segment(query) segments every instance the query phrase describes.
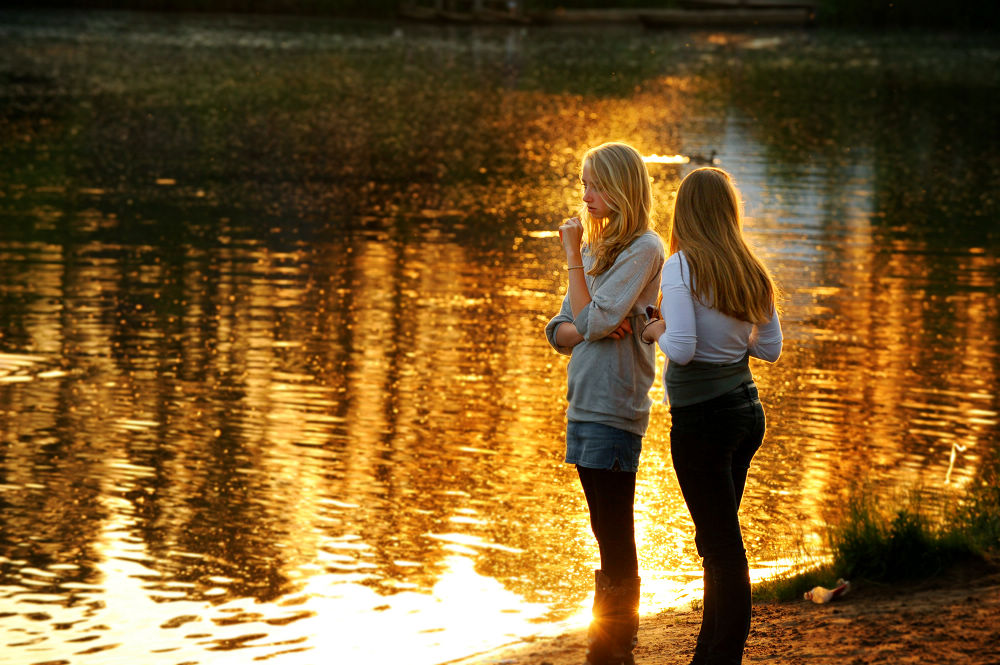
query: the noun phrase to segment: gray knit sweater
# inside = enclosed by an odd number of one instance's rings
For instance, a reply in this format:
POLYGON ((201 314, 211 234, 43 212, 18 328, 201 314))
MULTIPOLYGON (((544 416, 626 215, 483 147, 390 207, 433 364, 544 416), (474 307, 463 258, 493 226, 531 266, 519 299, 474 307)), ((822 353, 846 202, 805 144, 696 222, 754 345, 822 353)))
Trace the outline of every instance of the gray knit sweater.
MULTIPOLYGON (((545 330, 548 341, 559 352, 570 357, 568 372, 568 419, 574 421, 597 422, 644 436, 647 427, 651 402, 648 392, 655 378, 655 345, 643 343, 639 335, 645 322, 644 306, 656 303, 664 254, 663 244, 658 234, 648 231, 632 242, 617 258, 611 268, 597 276, 585 275, 592 301, 574 319, 568 296, 564 298, 560 312, 548 322, 545 330), (584 340, 571 349, 557 346, 555 339, 556 328, 563 322, 573 322, 584 340), (634 330, 631 336, 616 341, 608 337, 627 316, 634 330)), ((586 273, 593 267, 594 259, 585 246, 582 253, 586 273)))

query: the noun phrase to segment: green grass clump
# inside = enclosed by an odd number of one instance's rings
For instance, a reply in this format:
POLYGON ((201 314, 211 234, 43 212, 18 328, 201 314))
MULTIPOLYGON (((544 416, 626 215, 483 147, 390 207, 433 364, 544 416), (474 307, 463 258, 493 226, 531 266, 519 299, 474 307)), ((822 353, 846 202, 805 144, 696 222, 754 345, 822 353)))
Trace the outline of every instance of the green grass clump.
POLYGON ((970 487, 965 498, 957 507, 952 521, 968 543, 977 551, 990 558, 1000 555, 1000 447, 993 450, 984 462, 978 475, 970 487))
POLYGON ((834 554, 834 567, 845 579, 863 579, 882 582, 892 582, 924 578, 938 574, 950 565, 972 557, 976 551, 960 530, 951 525, 936 527, 917 509, 909 506, 899 507, 890 515, 880 512, 874 502, 863 496, 850 502, 846 520, 833 530, 831 543, 834 554))
POLYGON ((888 510, 880 508, 878 501, 868 492, 857 491, 848 502, 842 521, 831 528, 828 534, 830 561, 755 584, 753 595, 756 602, 785 601, 801 598, 802 593, 818 585, 832 587, 838 578, 882 584, 930 579, 958 564, 995 559, 1000 555, 1000 450, 992 450, 984 460, 979 473, 960 502, 936 520, 931 520, 917 502, 909 501, 888 510))

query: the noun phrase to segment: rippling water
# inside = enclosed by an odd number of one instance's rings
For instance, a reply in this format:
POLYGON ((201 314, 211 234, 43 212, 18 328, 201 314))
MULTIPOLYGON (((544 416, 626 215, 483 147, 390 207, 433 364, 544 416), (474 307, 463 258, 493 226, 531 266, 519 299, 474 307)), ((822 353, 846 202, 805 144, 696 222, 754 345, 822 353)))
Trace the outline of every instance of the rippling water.
MULTIPOLYGON (((576 165, 585 147, 609 139, 627 139, 647 154, 710 154, 735 175, 747 199, 748 229, 782 285, 786 348, 780 364, 754 366, 768 410, 769 432, 744 499, 745 536, 756 578, 823 554, 823 532, 853 488, 866 487, 889 502, 915 492, 932 508, 954 504, 997 439, 998 109, 1000 48, 994 39, 806 33, 664 33, 625 29, 470 29, 259 18, 0 13, 0 153, 5 175, 0 186, 0 638, 1 663, 248 663, 390 662, 439 663, 581 620, 597 555, 575 473, 561 462, 566 361, 548 348, 541 329, 560 303, 566 277, 553 229, 577 205, 576 165)), ((646 611, 700 596, 700 572, 689 519, 670 467, 667 410, 658 403, 645 444, 636 508, 646 611)), ((650 164, 660 212, 665 217, 679 180, 693 165, 650 164)))

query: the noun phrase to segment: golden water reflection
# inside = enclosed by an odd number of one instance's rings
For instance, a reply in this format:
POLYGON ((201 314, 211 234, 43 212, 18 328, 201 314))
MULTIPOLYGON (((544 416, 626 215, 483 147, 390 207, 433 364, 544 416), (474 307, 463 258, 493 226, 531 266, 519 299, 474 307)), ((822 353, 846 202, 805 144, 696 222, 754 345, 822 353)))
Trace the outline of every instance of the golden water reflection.
MULTIPOLYGON (((438 663, 531 634, 581 624, 596 554, 574 473, 560 463, 565 363, 543 343, 540 328, 560 299, 562 274, 552 232, 525 226, 514 254, 503 259, 460 242, 433 223, 404 240, 387 233, 277 252, 252 244, 186 252, 179 263, 135 271, 112 257, 121 247, 88 245, 70 262, 47 246, 3 253, 21 264, 22 283, 48 298, 22 314, 32 347, 3 357, 4 522, 9 534, 3 560, 6 643, 48 660, 101 654, 99 662, 133 659, 137 650, 178 662, 221 649, 212 662, 240 662, 242 650, 284 662, 315 662, 316 654, 376 654, 379 661, 417 652, 438 663)), ((791 342, 780 364, 756 368, 769 407, 770 439, 758 457, 745 502, 746 539, 757 579, 822 551, 822 527, 850 483, 873 481, 887 494, 918 486, 945 498, 967 481, 996 430, 995 357, 996 304, 987 291, 959 289, 938 297, 926 291, 942 260, 911 246, 879 249, 863 223, 849 227, 858 254, 846 269, 842 258, 806 262, 780 253, 804 232, 762 216, 754 219, 787 289, 786 334, 791 342)), ((658 403, 646 443, 636 506, 646 608, 686 603, 699 594, 700 573, 687 514, 669 464, 667 409, 658 403)), ((946 258, 972 285, 981 283, 996 264, 974 254, 946 258)))
MULTIPOLYGON (((566 277, 554 227, 576 207, 576 163, 587 145, 625 137, 650 156, 715 148, 748 197, 748 230, 784 288, 783 321, 787 344, 779 365, 754 365, 768 411, 769 431, 744 499, 745 536, 755 580, 824 554, 823 534, 854 485, 870 484, 881 499, 920 489, 932 507, 953 503, 974 474, 985 449, 997 446, 998 261, 994 244, 922 238, 906 207, 886 206, 885 160, 870 145, 849 155, 784 155, 757 116, 697 74, 666 69, 598 94, 568 92, 526 66, 495 85, 441 95, 425 79, 397 84, 335 112, 251 107, 240 150, 264 140, 275 155, 296 155, 304 166, 285 182, 251 181, 235 193, 280 216, 212 207, 211 177, 197 183, 192 207, 182 178, 157 177, 174 207, 132 209, 95 184, 17 183, 5 192, 0 243, 0 413, 0 662, 245 663, 252 659, 305 664, 357 659, 435 664, 530 635, 583 625, 597 554, 575 473, 561 462, 566 361, 546 345, 541 330, 561 300, 566 277), (414 136, 432 153, 374 180, 395 156, 361 144, 414 136), (423 122, 447 111, 451 130, 483 132, 457 155, 441 127, 423 122), (353 150, 370 159, 345 165, 325 156, 353 150), (470 176, 448 169, 451 162, 475 164, 470 176), (299 218, 281 207, 287 189, 299 218), (372 112, 389 99, 388 120, 372 112)), ((700 595, 700 571, 689 518, 670 466, 668 409, 657 403, 645 445, 635 507, 645 612, 688 602, 700 595)), ((230 63, 211 72, 279 82, 301 67, 350 94, 370 87, 360 58, 308 50, 272 57, 253 77, 230 63)), ((661 158, 649 164, 662 214, 691 163, 661 158)), ((438 64, 462 60, 464 45, 416 42, 438 64)), ((187 135, 139 123, 156 154, 187 135)), ((79 123, 90 144, 105 145, 104 122, 79 123)), ((699 34, 691 41, 727 49, 741 39, 699 34)), ((163 199, 125 187, 125 197, 163 199)), ((29 135, 30 118, 10 121, 29 135)))

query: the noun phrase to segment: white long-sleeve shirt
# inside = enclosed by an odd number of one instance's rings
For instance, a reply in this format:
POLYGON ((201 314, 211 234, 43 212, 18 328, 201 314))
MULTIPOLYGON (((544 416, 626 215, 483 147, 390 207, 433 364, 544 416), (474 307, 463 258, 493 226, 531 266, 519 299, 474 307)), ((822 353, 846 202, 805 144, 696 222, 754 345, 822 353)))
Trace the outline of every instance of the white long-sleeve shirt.
POLYGON ((657 343, 671 361, 684 366, 693 360, 712 363, 733 363, 743 358, 749 349, 750 356, 774 363, 780 356, 783 340, 777 309, 767 323, 759 326, 726 315, 701 303, 691 290, 691 271, 683 252, 677 252, 665 262, 661 276, 661 289, 663 296, 661 312, 667 327, 657 343), (755 336, 754 344, 749 340, 755 336))

